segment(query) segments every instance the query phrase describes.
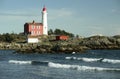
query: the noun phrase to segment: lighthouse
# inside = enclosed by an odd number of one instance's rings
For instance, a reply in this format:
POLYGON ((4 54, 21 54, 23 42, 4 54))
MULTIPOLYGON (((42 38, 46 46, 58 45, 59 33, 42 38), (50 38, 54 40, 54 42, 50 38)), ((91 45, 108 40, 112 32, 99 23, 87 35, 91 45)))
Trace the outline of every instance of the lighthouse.
POLYGON ((47 10, 45 6, 44 5, 42 12, 42 18, 43 30, 43 35, 48 35, 48 31, 47 18, 47 10))

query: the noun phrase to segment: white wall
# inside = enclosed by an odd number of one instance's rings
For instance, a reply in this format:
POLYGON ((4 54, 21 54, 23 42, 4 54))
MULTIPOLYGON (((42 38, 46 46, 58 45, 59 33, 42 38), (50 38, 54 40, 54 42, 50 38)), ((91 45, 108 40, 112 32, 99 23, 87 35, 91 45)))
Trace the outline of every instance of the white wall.
POLYGON ((47 17, 47 12, 45 11, 42 12, 42 17, 43 29, 43 33, 44 35, 48 35, 48 30, 47 17))
POLYGON ((29 43, 38 43, 39 42, 38 38, 28 38, 27 41, 29 43))

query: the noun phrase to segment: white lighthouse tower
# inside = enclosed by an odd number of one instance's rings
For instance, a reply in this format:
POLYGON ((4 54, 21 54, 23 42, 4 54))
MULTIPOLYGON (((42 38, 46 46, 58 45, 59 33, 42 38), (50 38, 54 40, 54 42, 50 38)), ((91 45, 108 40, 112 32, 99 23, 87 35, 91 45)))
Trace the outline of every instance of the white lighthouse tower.
POLYGON ((43 29, 43 33, 44 35, 48 35, 48 31, 47 18, 47 10, 45 6, 44 7, 42 11, 42 19, 43 29))

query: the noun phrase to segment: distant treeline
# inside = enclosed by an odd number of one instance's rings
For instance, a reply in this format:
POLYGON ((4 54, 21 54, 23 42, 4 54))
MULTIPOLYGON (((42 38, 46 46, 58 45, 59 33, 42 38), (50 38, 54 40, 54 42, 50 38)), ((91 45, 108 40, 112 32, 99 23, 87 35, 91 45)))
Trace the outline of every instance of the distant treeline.
POLYGON ((49 35, 66 35, 70 37, 74 37, 74 34, 64 31, 66 30, 57 29, 53 30, 51 28, 48 32, 49 35))
POLYGON ((20 41, 18 42, 25 40, 25 37, 23 33, 18 34, 12 33, 7 33, 3 34, 0 34, 0 42, 9 42, 9 43, 13 42, 17 42, 20 41))

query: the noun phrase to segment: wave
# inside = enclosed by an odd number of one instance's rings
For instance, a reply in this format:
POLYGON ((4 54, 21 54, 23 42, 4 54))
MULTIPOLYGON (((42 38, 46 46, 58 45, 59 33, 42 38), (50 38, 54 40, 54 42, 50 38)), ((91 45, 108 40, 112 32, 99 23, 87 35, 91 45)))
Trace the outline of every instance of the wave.
POLYGON ((120 60, 109 59, 99 58, 86 58, 82 57, 84 58, 71 57, 65 57, 65 59, 70 60, 79 60, 87 62, 100 62, 107 63, 116 64, 120 64, 120 60))
POLYGON ((105 62, 115 64, 120 63, 120 60, 116 60, 110 59, 103 59, 102 62, 105 62))
POLYGON ((65 57, 65 59, 70 60, 79 60, 87 62, 93 62, 102 61, 104 59, 102 58, 83 58, 71 57, 65 57))
POLYGON ((41 65, 45 66, 48 65, 49 62, 45 61, 23 61, 13 60, 9 60, 9 63, 16 64, 28 64, 37 65, 41 65))
POLYGON ((18 64, 31 64, 31 61, 23 61, 13 60, 9 60, 9 63, 18 64))
POLYGON ((9 63, 16 64, 28 64, 35 65, 46 66, 54 68, 60 68, 71 69, 83 71, 120 71, 120 69, 110 68, 94 67, 87 66, 73 65, 65 64, 55 63, 47 61, 23 61, 13 60, 9 60, 9 63))
POLYGON ((60 68, 73 69, 83 71, 120 71, 120 69, 111 68, 107 68, 97 67, 83 66, 77 65, 69 65, 65 64, 53 63, 51 62, 47 65, 50 67, 56 68, 60 68))

